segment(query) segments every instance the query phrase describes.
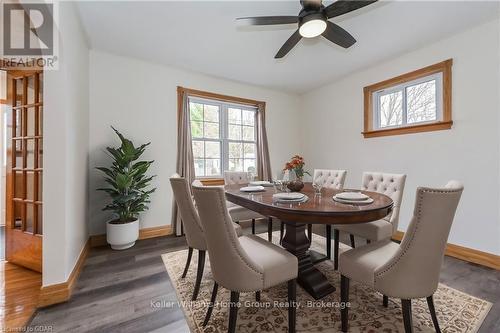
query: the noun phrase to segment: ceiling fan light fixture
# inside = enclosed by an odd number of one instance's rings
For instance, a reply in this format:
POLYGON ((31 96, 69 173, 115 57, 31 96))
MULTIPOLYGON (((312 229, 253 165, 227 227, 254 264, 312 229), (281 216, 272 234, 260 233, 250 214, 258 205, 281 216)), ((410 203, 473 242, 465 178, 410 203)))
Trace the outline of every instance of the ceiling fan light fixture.
POLYGON ((316 37, 322 34, 326 30, 327 26, 326 19, 320 14, 312 14, 303 18, 300 23, 299 30, 300 35, 305 38, 311 38, 316 37))

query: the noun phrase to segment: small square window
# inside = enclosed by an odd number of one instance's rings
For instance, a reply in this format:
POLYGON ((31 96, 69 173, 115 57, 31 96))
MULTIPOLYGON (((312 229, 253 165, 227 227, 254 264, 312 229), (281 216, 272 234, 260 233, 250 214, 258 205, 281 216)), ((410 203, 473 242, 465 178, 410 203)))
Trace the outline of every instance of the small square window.
POLYGON ((364 138, 449 129, 452 125, 451 114, 451 73, 452 59, 375 84, 364 88, 365 98, 365 122, 363 134, 364 138))

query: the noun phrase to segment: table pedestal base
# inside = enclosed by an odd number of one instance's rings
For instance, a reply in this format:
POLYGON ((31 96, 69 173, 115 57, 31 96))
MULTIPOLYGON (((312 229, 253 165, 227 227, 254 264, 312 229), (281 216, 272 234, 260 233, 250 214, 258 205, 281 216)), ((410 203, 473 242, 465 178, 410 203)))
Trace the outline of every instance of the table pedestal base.
POLYGON ((328 260, 328 257, 325 255, 313 250, 308 250, 309 254, 313 263, 313 264, 317 264, 323 261, 328 260))
POLYGON ((297 281, 310 295, 316 299, 320 299, 335 291, 335 287, 330 284, 327 279, 319 270, 314 267, 313 261, 309 252, 310 243, 306 233, 306 224, 292 223, 294 222, 288 223, 285 220, 286 228, 285 235, 282 241, 282 246, 287 250, 298 258, 298 276, 297 281))

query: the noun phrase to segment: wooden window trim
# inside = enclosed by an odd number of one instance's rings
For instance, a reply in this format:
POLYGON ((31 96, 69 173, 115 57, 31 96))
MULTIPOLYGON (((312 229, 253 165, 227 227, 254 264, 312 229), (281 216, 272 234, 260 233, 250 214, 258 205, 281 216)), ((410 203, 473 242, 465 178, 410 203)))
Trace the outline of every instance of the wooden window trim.
POLYGON ((368 138, 416 133, 423 132, 451 129, 453 124, 452 117, 452 70, 453 59, 449 59, 439 63, 389 79, 372 85, 364 87, 364 130, 362 133, 364 138, 368 138), (442 105, 443 119, 438 121, 408 126, 380 129, 374 129, 373 122, 373 94, 378 91, 384 89, 437 73, 443 73, 443 91, 442 95, 443 101, 442 105))
POLYGON ((224 185, 225 183, 223 178, 199 178, 200 182, 201 181, 204 186, 213 186, 224 185))
MULTIPOLYGON (((215 100, 223 102, 246 105, 265 109, 266 103, 267 102, 250 99, 215 93, 209 92, 177 86, 178 122, 178 126, 179 128, 182 114, 182 106, 183 94, 185 93, 189 96, 215 100)), ((199 180, 206 186, 224 185, 224 178, 216 178, 198 177, 197 179, 199 180)))

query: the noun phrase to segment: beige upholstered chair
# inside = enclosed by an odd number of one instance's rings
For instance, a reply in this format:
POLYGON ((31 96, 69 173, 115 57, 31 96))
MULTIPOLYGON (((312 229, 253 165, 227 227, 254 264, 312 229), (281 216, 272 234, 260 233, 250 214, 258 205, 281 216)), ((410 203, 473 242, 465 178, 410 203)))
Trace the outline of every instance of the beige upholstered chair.
MULTIPOLYGON (((189 268, 194 248, 198 250, 198 261, 197 274, 195 286, 192 299, 195 300, 197 299, 205 262, 206 244, 203 229, 199 220, 198 214, 192 199, 188 183, 185 178, 180 177, 178 174, 174 174, 170 179, 170 181, 181 219, 182 220, 188 246, 188 257, 182 277, 185 278, 189 268)), ((233 224, 233 227, 238 235, 241 235, 241 228, 238 224, 233 224)))
MULTIPOLYGON (((313 183, 320 184, 325 188, 343 190, 347 172, 348 171, 344 170, 315 169, 313 175, 313 183)), ((326 240, 327 258, 331 260, 331 225, 326 224, 326 240)), ((308 224, 308 236, 309 240, 312 240, 312 224, 308 224)))
MULTIPOLYGON (((232 218, 234 222, 239 223, 240 221, 251 220, 252 222, 252 234, 255 234, 255 220, 265 218, 265 217, 253 211, 230 202, 227 202, 229 213, 232 218)), ((231 185, 238 184, 245 185, 249 183, 250 181, 248 172, 244 172, 224 171, 224 181, 226 185, 231 185)))
POLYGON ((313 183, 321 183, 325 188, 336 189, 343 189, 347 173, 347 170, 337 170, 319 169, 315 169, 313 176, 313 183))
MULTIPOLYGON (((226 203, 224 189, 220 187, 193 187, 193 191, 202 224, 204 228, 212 273, 215 282, 210 304, 204 323, 205 326, 210 318, 219 285, 231 291, 230 315, 228 332, 235 332, 238 306, 240 292, 258 292, 288 281, 288 293, 289 301, 295 304, 296 290, 296 280, 298 272, 298 261, 296 257, 285 250, 254 235, 244 236, 238 238, 232 226, 232 220, 229 214, 226 203)), ((289 306, 289 332, 295 332, 295 306, 289 306)))
MULTIPOLYGON (((412 220, 400 245, 387 240, 374 243, 342 253, 339 258, 341 279, 341 302, 348 302, 349 283, 351 279, 369 286, 384 295, 384 306, 388 305, 388 297, 400 298, 402 303, 405 332, 412 332, 411 299, 426 297, 436 332, 440 332, 433 302, 433 295, 438 286, 440 270, 449 233, 464 186, 458 181, 451 181, 443 188, 429 188, 421 187, 417 188, 415 206, 412 220)), ((348 326, 348 308, 341 309, 342 331, 346 333, 348 326)))
POLYGON ((351 246, 355 248, 354 235, 367 239, 367 243, 374 241, 378 241, 386 239, 390 239, 393 233, 397 231, 401 203, 406 179, 406 175, 402 174, 396 174, 373 172, 363 172, 361 190, 377 192, 382 193, 390 197, 394 203, 392 213, 383 219, 367 223, 346 225, 334 225, 334 238, 335 236, 334 250, 335 270, 338 266, 339 231, 350 233, 351 246))

